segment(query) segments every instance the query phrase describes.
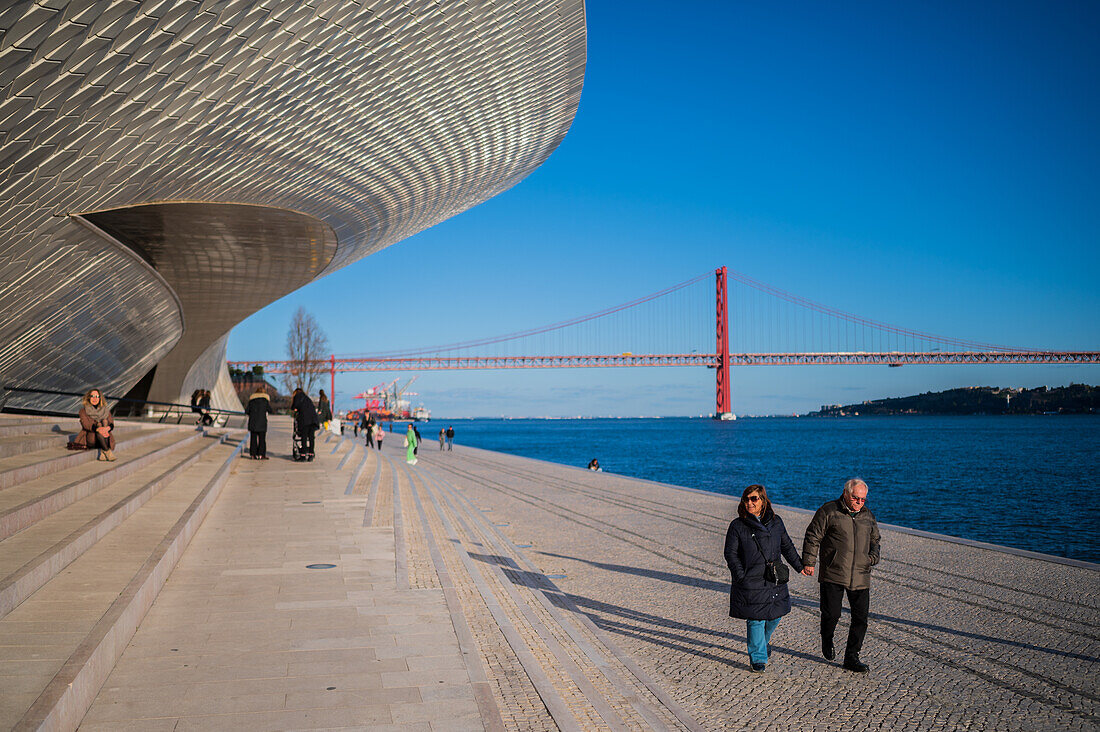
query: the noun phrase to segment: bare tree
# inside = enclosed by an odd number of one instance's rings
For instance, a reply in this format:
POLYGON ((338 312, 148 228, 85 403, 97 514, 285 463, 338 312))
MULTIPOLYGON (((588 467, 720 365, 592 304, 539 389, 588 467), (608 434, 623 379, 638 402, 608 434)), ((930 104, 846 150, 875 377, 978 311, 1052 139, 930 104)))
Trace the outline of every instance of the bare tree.
POLYGON ((308 395, 328 371, 323 361, 328 348, 328 340, 314 316, 306 311, 303 307, 299 307, 293 316, 287 336, 287 352, 289 373, 283 376, 283 383, 288 392, 300 386, 308 395))

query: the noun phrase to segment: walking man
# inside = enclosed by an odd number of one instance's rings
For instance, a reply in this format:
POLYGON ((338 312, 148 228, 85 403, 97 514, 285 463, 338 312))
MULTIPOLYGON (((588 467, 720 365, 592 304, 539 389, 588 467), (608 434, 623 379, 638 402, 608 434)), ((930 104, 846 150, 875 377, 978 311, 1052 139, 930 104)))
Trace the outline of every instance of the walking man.
POLYGON ((453 441, 455 434, 453 427, 449 425, 446 430, 445 436, 446 438, 447 450, 452 451, 453 441))
MULTIPOLYGON (((363 418, 363 429, 366 435, 366 447, 375 448, 376 432, 376 426, 373 415, 365 412, 363 418)), ((380 442, 381 437, 379 439, 379 449, 381 449, 380 442)))
POLYGON ((843 664, 844 669, 859 673, 868 672, 868 666, 860 661, 859 656, 867 629, 871 567, 877 564, 880 558, 880 535, 875 518, 866 505, 868 487, 862 479, 854 478, 846 482, 841 498, 825 504, 818 509, 805 532, 802 559, 805 569, 802 573, 810 576, 817 575, 820 585, 822 653, 827 660, 835 659, 833 635, 841 613, 842 596, 846 593, 852 615, 843 664), (814 565, 820 555, 821 564, 815 572, 814 565))

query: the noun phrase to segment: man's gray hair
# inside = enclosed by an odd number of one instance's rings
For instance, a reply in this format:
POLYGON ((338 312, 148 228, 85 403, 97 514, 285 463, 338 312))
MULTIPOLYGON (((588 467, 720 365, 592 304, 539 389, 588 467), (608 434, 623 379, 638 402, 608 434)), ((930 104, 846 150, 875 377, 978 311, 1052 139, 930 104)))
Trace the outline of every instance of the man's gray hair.
POLYGON ((861 486, 867 489, 867 484, 859 477, 848 480, 844 485, 843 492, 846 495, 851 495, 856 487, 861 486))

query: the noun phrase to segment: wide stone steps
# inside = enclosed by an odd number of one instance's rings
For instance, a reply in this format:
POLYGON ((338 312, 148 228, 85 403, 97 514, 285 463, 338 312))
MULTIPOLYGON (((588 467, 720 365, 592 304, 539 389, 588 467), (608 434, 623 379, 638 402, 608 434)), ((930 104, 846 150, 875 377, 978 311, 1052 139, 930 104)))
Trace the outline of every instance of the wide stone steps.
MULTIPOLYGON (((116 481, 40 520, 0 542, 0 617, 4 616, 96 542, 117 526, 221 441, 194 433, 155 450, 125 467, 138 465, 138 469, 115 476, 116 481)), ((72 492, 63 487, 27 504, 30 509, 42 505, 62 492, 72 492)), ((94 481, 87 479, 76 485, 87 484, 94 481)))
POLYGON ((70 424, 68 431, 60 425, 53 425, 54 430, 46 430, 9 435, 0 435, 0 458, 6 458, 55 447, 59 444, 64 445, 60 440, 67 441, 77 433, 70 424))
POLYGON ((150 439, 139 444, 128 443, 125 449, 116 450, 118 461, 111 463, 93 460, 85 461, 61 471, 30 480, 0 491, 0 542, 33 523, 109 485, 130 475, 154 461, 159 460, 175 450, 199 440, 202 434, 195 431, 161 430, 150 439))
POLYGON ((25 435, 51 433, 56 436, 65 433, 74 433, 79 422, 74 418, 56 418, 29 416, 0 415, 0 438, 25 435))
MULTIPOLYGON (((87 462, 96 462, 97 450, 92 449, 72 452, 65 450, 65 445, 68 441, 68 435, 52 437, 50 444, 43 448, 21 452, 11 456, 0 458, 0 490, 5 490, 21 483, 65 470, 87 462)), ((142 425, 129 425, 116 422, 114 434, 116 441, 116 452, 131 449, 163 434, 164 428, 149 428, 142 425)))
MULTIPOLYGON (((74 729, 218 494, 240 450, 241 432, 207 435, 194 430, 116 422, 117 463, 96 462, 94 450, 72 454, 64 449, 66 437, 42 420, 0 419, 1 440, 40 435, 51 441, 47 447, 0 458, 0 729, 74 729)), ((69 423, 63 420, 51 423, 62 429, 69 423)))

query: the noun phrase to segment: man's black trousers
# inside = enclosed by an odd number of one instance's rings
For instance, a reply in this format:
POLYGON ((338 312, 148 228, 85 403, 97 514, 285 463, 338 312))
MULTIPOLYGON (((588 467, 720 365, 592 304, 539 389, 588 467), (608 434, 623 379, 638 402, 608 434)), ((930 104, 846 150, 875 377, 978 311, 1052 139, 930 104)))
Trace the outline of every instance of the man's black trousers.
POLYGON ((860 652, 867 631, 869 604, 869 589, 851 590, 837 584, 821 582, 820 589, 821 632, 823 638, 832 639, 841 614, 842 596, 847 593, 851 614, 851 620, 846 649, 846 657, 860 652))

